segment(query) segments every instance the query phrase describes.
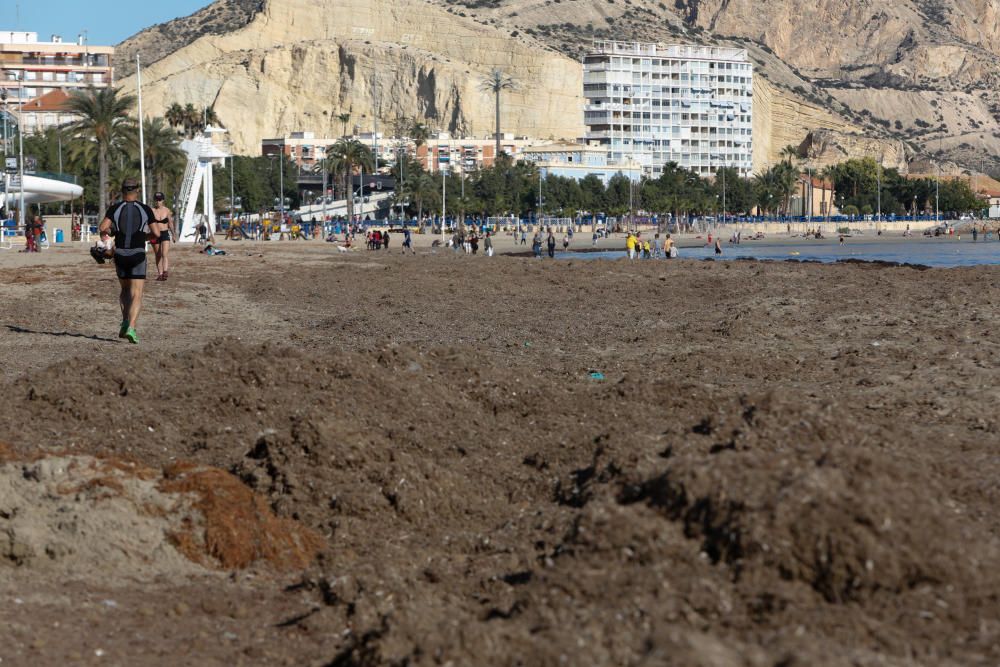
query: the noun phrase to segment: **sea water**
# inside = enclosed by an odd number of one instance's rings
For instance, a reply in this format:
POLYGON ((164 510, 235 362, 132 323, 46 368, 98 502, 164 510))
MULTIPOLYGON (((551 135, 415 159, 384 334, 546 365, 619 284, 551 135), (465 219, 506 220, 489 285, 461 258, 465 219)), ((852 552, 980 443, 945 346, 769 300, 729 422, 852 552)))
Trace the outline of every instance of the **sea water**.
MULTIPOLYGON (((738 245, 723 242, 723 255, 715 255, 713 246, 679 248, 679 259, 717 259, 721 260, 744 259, 803 261, 830 263, 844 260, 879 261, 922 265, 941 268, 987 264, 1000 264, 1000 244, 993 233, 989 241, 973 242, 971 238, 929 238, 917 237, 905 239, 847 239, 844 245, 840 245, 837 239, 793 239, 745 241, 738 245)), ((624 259, 628 257, 624 250, 587 252, 560 252, 555 256, 560 259, 624 259)))

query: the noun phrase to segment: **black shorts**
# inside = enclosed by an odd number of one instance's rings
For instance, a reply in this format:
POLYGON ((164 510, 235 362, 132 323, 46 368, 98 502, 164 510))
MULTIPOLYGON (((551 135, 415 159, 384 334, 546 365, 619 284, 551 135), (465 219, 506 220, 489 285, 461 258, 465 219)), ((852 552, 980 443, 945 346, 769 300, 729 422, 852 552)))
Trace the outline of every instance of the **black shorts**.
POLYGON ((119 279, 131 279, 144 280, 146 277, 146 252, 142 252, 131 255, 126 255, 115 253, 114 260, 117 275, 119 279))
POLYGON ((161 230, 159 238, 159 242, 168 242, 172 241, 171 235, 169 230, 161 230))

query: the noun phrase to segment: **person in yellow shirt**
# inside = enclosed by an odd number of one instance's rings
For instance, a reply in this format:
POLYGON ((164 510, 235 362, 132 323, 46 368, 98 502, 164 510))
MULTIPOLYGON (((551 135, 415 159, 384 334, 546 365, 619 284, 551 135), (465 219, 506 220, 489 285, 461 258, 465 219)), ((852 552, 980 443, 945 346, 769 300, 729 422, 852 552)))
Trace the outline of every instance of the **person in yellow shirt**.
POLYGON ((642 246, 643 252, 643 259, 647 259, 651 257, 651 250, 649 241, 648 240, 644 241, 642 246))
POLYGON ((636 254, 636 246, 637 240, 630 231, 627 236, 626 245, 629 259, 634 259, 636 254))

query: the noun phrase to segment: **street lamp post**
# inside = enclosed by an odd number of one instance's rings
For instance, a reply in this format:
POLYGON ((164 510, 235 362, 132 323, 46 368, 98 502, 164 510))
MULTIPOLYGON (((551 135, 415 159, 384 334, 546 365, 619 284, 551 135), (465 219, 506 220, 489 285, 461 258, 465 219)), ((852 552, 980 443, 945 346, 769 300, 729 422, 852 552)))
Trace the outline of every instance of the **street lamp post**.
POLYGON ((9 75, 18 82, 18 87, 19 91, 18 96, 19 101, 18 110, 18 171, 19 193, 19 220, 21 229, 25 229, 25 211, 24 174, 23 137, 23 75, 19 76, 17 72, 10 72, 9 75))
POLYGON ((807 193, 808 193, 806 198, 808 201, 803 203, 807 205, 807 224, 811 226, 811 214, 813 209, 814 195, 812 172, 811 165, 807 169, 808 186, 807 193))
POLYGON ((940 184, 941 166, 940 162, 942 154, 941 145, 941 138, 939 135, 939 147, 937 165, 935 192, 935 225, 939 225, 939 194, 940 184))
POLYGON ((940 163, 938 163, 937 168, 937 176, 935 186, 935 224, 938 225, 939 223, 939 197, 940 175, 940 163))
POLYGON ((540 232, 542 229, 541 221, 543 213, 543 202, 542 179, 542 171, 539 166, 538 173, 538 206, 537 221, 540 232))
POLYGON ((2 100, 3 106, 3 154, 6 159, 8 149, 7 126, 8 107, 7 102, 8 96, 5 88, 0 90, 0 100, 2 100))
POLYGON ((284 193, 283 179, 284 163, 284 153, 282 152, 279 156, 279 211, 282 224, 284 223, 284 202, 285 198, 284 193))
POLYGON ((877 173, 877 220, 881 223, 881 217, 882 213, 881 206, 881 181, 882 159, 881 155, 880 158, 877 173))
POLYGON ((379 88, 377 82, 373 82, 373 87, 373 146, 374 168, 373 172, 377 179, 378 173, 378 163, 379 159, 378 148, 378 120, 379 88))
POLYGON ((727 210, 726 199, 726 166, 724 162, 722 172, 722 210, 723 224, 725 224, 727 220, 726 215, 727 210))
POLYGON ((234 223, 235 202, 234 191, 234 162, 235 156, 230 156, 230 183, 231 187, 230 204, 230 227, 232 227, 234 223))

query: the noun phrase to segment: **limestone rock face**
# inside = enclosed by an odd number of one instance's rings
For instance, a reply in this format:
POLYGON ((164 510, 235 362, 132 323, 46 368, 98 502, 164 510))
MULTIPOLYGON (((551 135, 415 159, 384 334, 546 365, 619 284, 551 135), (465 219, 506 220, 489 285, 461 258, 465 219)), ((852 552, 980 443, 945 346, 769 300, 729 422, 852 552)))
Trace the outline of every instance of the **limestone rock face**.
MULTIPOLYGON (((495 66, 515 75, 519 88, 502 94, 501 130, 540 137, 575 138, 582 135, 582 72, 578 62, 537 45, 527 45, 497 30, 422 1, 376 0, 268 0, 248 25, 223 35, 207 34, 143 69, 144 105, 152 115, 174 102, 213 106, 223 124, 231 130, 235 150, 245 153, 258 153, 261 139, 305 129, 321 135, 338 136, 343 129, 336 115, 351 113, 351 124, 370 132, 374 113, 384 123, 400 116, 424 117, 433 128, 477 136, 490 136, 494 130, 494 96, 479 89, 480 81, 495 66)), ((133 76, 123 82, 128 90, 135 86, 133 76)))
POLYGON ((581 58, 594 39, 702 43, 746 47, 755 65, 755 168, 774 162, 784 145, 801 145, 814 132, 824 140, 810 144, 810 159, 821 161, 878 153, 883 162, 903 165, 914 156, 936 154, 969 167, 1000 152, 1000 0, 672 0, 298 0, 219 0, 192 16, 148 29, 119 46, 119 68, 127 68, 137 51, 152 65, 143 71, 147 114, 159 113, 172 102, 214 105, 240 153, 258 153, 260 139, 299 130, 338 136, 343 128, 336 115, 350 113, 350 126, 369 132, 375 114, 383 125, 402 115, 423 118, 432 128, 485 137, 494 131, 492 96, 479 90, 479 81, 495 66, 518 77, 520 89, 503 95, 501 130, 544 138, 574 139, 583 135, 581 58))

